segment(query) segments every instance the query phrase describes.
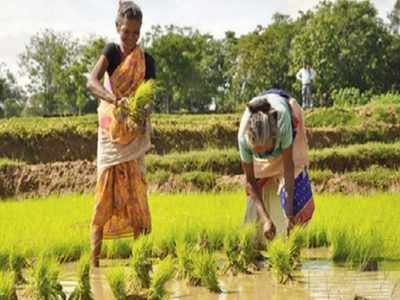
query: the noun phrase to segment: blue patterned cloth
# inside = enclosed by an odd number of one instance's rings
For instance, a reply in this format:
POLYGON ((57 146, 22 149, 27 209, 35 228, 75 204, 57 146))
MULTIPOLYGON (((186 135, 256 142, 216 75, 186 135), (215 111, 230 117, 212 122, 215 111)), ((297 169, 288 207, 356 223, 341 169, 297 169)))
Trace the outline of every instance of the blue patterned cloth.
MULTIPOLYGON (((295 179, 294 187, 293 206, 293 216, 304 221, 308 221, 311 217, 314 210, 314 205, 313 201, 311 185, 307 171, 306 167, 295 179)), ((280 199, 281 205, 287 215, 286 203, 287 201, 287 196, 285 188, 283 187, 280 192, 280 199)))

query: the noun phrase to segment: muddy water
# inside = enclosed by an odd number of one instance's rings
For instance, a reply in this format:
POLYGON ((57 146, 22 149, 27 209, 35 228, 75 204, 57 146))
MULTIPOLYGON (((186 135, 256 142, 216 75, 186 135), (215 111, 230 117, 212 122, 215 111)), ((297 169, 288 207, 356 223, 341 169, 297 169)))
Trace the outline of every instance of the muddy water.
MULTIPOLYGON (((296 281, 285 286, 276 284, 270 273, 265 269, 253 275, 225 276, 219 278, 220 284, 224 292, 219 295, 209 293, 205 288, 195 287, 188 287, 184 282, 174 281, 168 285, 168 289, 171 293, 171 299, 216 300, 274 300, 333 299, 353 299, 357 296, 364 297, 358 299, 395 299, 400 299, 400 263, 381 263, 379 272, 361 272, 333 264, 329 261, 318 259, 304 262, 301 270, 296 275, 296 281)), ((96 300, 113 300, 112 293, 105 280, 105 274, 110 266, 93 271, 91 279, 93 292, 96 300)), ((71 292, 76 285, 74 265, 66 265, 62 277, 62 283, 67 293, 71 292)))

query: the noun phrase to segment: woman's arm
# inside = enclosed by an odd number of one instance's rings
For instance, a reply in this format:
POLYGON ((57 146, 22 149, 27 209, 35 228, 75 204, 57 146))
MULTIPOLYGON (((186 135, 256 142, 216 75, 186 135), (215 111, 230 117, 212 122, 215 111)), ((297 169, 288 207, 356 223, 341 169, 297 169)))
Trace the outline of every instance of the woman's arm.
POLYGON ((276 231, 275 227, 270 217, 265 208, 264 203, 262 200, 262 196, 260 188, 258 188, 255 176, 254 175, 254 168, 253 163, 246 163, 242 161, 242 167, 246 177, 246 186, 252 198, 255 203, 258 214, 262 222, 264 234, 266 238, 271 240, 274 238, 276 231))
POLYGON ((282 154, 284 171, 285 187, 287 193, 287 197, 286 208, 287 216, 290 220, 293 216, 293 207, 294 185, 294 176, 295 178, 294 170, 293 151, 293 147, 292 145, 287 148, 283 150, 282 154))
POLYGON ((101 82, 108 67, 109 63, 107 59, 104 55, 101 55, 95 66, 91 72, 88 78, 87 87, 90 92, 97 97, 105 101, 113 104, 117 104, 117 97, 110 92, 105 89, 101 82))

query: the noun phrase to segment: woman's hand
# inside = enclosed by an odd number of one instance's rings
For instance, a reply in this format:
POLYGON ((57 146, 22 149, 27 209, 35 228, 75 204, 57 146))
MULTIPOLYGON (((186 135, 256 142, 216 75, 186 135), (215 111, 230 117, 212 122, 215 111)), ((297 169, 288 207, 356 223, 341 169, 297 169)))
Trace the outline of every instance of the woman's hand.
POLYGON ((269 220, 265 222, 263 226, 263 233, 266 239, 268 239, 270 242, 275 237, 276 233, 276 228, 274 224, 271 220, 269 220))

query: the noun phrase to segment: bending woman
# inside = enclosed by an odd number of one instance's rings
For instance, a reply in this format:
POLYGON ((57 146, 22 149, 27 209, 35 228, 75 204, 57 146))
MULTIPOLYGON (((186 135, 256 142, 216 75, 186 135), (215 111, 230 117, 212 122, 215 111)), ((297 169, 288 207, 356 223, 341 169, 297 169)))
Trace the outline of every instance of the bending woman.
POLYGON ((97 156, 97 180, 95 196, 96 204, 91 225, 91 261, 93 266, 98 267, 103 237, 107 239, 126 237, 131 237, 135 238, 141 234, 149 233, 151 229, 150 213, 147 200, 147 184, 145 180, 144 155, 151 148, 150 135, 150 121, 147 113, 146 120, 135 133, 126 130, 123 120, 115 118, 115 110, 119 105, 123 105, 124 98, 133 95, 142 81, 155 78, 155 66, 153 58, 137 45, 142 23, 142 11, 135 3, 129 1, 120 2, 116 22, 116 28, 120 38, 120 44, 111 43, 106 45, 97 63, 89 76, 88 89, 101 100, 98 110, 99 122, 97 156), (105 81, 104 87, 101 82, 104 77, 105 81))
POLYGON ((241 120, 238 136, 239 149, 243 169, 246 176, 246 186, 248 197, 245 215, 245 223, 254 222, 260 222, 260 242, 262 242, 262 236, 270 240, 278 233, 288 232, 295 224, 305 224, 312 216, 314 209, 310 184, 307 173, 308 157, 308 147, 301 108, 294 99, 282 90, 269 90, 249 102, 241 120))

